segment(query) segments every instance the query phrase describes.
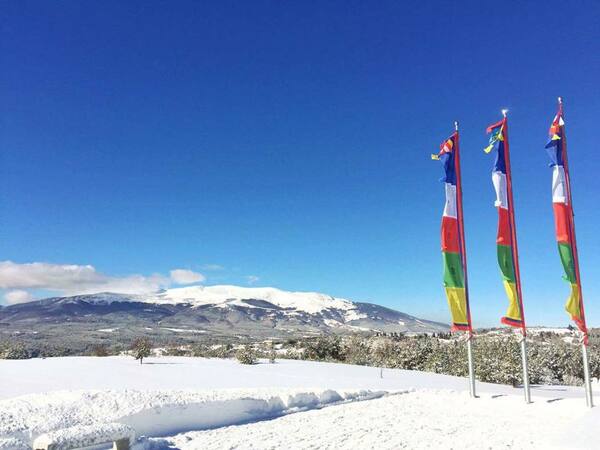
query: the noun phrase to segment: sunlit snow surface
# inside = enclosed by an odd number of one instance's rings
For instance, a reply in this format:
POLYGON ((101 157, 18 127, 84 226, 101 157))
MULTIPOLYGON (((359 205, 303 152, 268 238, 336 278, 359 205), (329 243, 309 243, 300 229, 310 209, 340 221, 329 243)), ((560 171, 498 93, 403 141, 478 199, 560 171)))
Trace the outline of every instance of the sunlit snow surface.
POLYGON ((259 299, 267 301, 282 308, 288 308, 311 313, 317 313, 329 309, 353 310, 355 306, 351 301, 337 298, 324 294, 313 292, 291 292, 269 287, 244 287, 225 285, 215 286, 194 286, 169 289, 148 299, 160 303, 188 303, 196 305, 228 303, 246 299, 259 299))
POLYGON ((132 425, 138 433, 148 436, 138 442, 137 449, 266 448, 465 448, 536 448, 597 448, 596 428, 600 422, 599 410, 586 410, 582 389, 558 386, 533 387, 533 403, 525 406, 521 390, 506 386, 478 383, 479 399, 469 399, 466 379, 427 373, 384 369, 382 378, 378 368, 323 363, 278 360, 276 364, 241 365, 230 360, 173 357, 151 358, 143 365, 128 357, 73 357, 0 362, 0 439, 17 439, 27 445, 41 433, 67 427, 115 421, 132 425))

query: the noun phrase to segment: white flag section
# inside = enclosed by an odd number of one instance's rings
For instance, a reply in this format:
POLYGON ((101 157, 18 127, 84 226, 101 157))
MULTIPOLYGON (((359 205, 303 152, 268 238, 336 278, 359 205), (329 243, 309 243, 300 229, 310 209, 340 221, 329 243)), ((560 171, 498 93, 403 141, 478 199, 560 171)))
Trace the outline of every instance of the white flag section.
POLYGON ((503 173, 495 170, 492 174, 492 180, 493 184, 496 194, 496 200, 494 206, 503 208, 504 209, 508 209, 507 190, 507 184, 506 175, 503 173))
POLYGON ((446 200, 444 209, 443 216, 448 217, 457 218, 456 190, 456 186, 450 183, 445 183, 445 194, 446 200))
POLYGON ((553 203, 561 203, 566 204, 568 203, 567 196, 565 176, 564 167, 557 165, 553 167, 552 182, 552 199, 553 203))

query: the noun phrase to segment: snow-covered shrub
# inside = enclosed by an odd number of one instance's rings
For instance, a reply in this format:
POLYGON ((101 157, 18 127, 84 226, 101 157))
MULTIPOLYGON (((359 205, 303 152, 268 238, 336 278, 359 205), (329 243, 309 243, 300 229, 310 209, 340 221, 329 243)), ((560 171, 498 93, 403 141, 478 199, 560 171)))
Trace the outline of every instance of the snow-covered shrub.
POLYGON ((252 365, 257 363, 257 357, 255 352, 250 345, 245 345, 237 351, 235 355, 237 360, 242 364, 252 365))
POLYGON ((444 342, 442 343, 433 341, 430 346, 428 356, 423 366, 423 370, 427 371, 458 376, 468 376, 468 369, 466 345, 462 342, 460 342, 456 341, 444 342))
POLYGON ((225 344, 217 344, 210 346, 203 344, 199 344, 194 346, 191 351, 192 356, 196 357, 213 358, 230 358, 234 356, 233 346, 229 343, 225 344))
POLYGON ((395 341, 394 355, 392 355, 393 367, 409 370, 425 370, 426 365, 434 350, 434 342, 428 339, 405 339, 407 340, 395 341))
POLYGON ((342 361, 344 360, 340 337, 336 336, 323 336, 316 339, 306 342, 304 353, 306 359, 322 361, 342 361))
POLYGON ((2 359, 29 359, 31 356, 29 352, 22 343, 17 342, 15 343, 10 343, 5 346, 2 350, 0 355, 2 359))
POLYGON ((344 361, 350 364, 361 365, 368 365, 372 360, 372 353, 368 341, 361 336, 356 335, 351 337, 343 343, 343 347, 344 361))
POLYGON ((110 355, 110 351, 107 345, 103 344, 98 344, 100 345, 96 345, 93 347, 91 352, 93 356, 100 357, 105 357, 110 355))
POLYGON ((474 348, 474 362, 476 375, 479 380, 486 382, 509 384, 516 385, 520 384, 522 377, 520 348, 517 339, 511 335, 511 337, 499 339, 477 339, 474 348))
POLYGON ((600 380, 600 344, 594 346, 590 345, 588 348, 588 356, 590 368, 590 376, 600 380))
POLYGON ((179 346, 173 345, 175 346, 169 346, 163 350, 162 355, 167 356, 192 356, 193 353, 191 349, 187 347, 183 346, 179 346))
POLYGON ((395 351, 395 345, 394 341, 390 338, 386 337, 374 337, 371 342, 371 358, 374 365, 381 367, 395 367, 392 361, 392 357, 395 351))
POLYGON ((210 349, 207 345, 201 344, 197 344, 192 347, 192 356, 195 357, 209 357, 208 354, 210 350, 210 349))
POLYGON ((564 378, 562 384, 574 386, 581 386, 583 383, 583 379, 578 377, 575 377, 569 374, 566 374, 564 378))

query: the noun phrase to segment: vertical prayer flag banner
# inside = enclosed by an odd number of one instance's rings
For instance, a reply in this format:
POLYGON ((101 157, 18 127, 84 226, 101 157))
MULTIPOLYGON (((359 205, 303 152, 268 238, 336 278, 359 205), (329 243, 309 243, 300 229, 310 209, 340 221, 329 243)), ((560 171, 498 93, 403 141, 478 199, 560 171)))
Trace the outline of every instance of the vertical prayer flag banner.
POLYGON ((587 335, 581 290, 573 214, 571 200, 571 191, 566 150, 566 140, 563 116, 562 103, 559 103, 559 109, 549 129, 550 141, 545 145, 551 160, 552 176, 552 198, 555 223, 556 238, 560 257, 565 273, 564 279, 570 284, 571 291, 566 303, 565 308, 571 318, 582 332, 587 335))
POLYGON ((516 246, 516 236, 512 198, 512 192, 507 125, 507 117, 489 126, 486 131, 490 134, 489 145, 483 150, 488 153, 496 151, 495 160, 492 175, 492 180, 496 195, 495 207, 498 211, 497 256, 505 290, 508 298, 509 304, 506 314, 501 320, 502 324, 521 328, 525 330, 518 263, 518 254, 516 246))
POLYGON ((443 282, 452 319, 451 330, 456 331, 471 331, 471 324, 468 301, 468 290, 466 280, 466 263, 464 243, 464 236, 462 218, 462 196, 460 174, 460 166, 458 150, 458 131, 440 145, 440 153, 432 155, 432 159, 442 161, 445 176, 441 179, 444 183, 446 198, 441 227, 441 245, 443 264, 443 282))

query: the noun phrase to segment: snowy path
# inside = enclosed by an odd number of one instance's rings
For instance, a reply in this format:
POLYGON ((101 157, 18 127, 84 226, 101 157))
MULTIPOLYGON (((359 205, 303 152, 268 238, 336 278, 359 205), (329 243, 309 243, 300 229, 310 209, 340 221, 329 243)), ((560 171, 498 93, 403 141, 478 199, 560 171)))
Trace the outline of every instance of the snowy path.
POLYGON ((270 421, 206 431, 184 433, 170 438, 153 440, 157 449, 177 448, 182 450, 219 449, 277 449, 281 448, 364 449, 447 449, 451 448, 470 449, 539 449, 564 448, 561 441, 570 425, 585 415, 585 410, 570 403, 578 401, 571 399, 562 402, 541 402, 527 406, 518 398, 504 396, 492 398, 488 395, 473 402, 467 394, 444 391, 417 391, 408 394, 391 396, 366 402, 336 406, 287 416, 270 421))

